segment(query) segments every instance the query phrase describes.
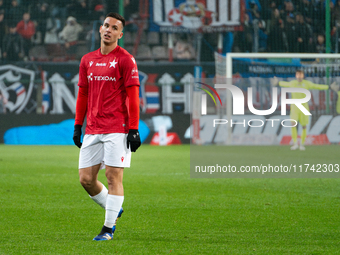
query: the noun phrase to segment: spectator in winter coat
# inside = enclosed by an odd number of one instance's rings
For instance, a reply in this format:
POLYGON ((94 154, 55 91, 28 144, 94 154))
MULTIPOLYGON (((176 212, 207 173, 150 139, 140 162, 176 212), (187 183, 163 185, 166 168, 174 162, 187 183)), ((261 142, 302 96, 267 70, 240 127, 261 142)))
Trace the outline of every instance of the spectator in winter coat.
POLYGON ((17 33, 23 38, 24 46, 24 50, 25 56, 27 59, 29 55, 29 51, 32 46, 32 39, 35 34, 35 26, 34 22, 30 20, 30 13, 26 12, 23 15, 23 20, 22 20, 17 24, 16 29, 17 33))
POLYGON ((23 40, 21 36, 16 33, 16 27, 13 23, 9 28, 9 33, 5 35, 4 39, 3 40, 3 48, 2 46, 3 52, 3 59, 7 61, 17 61, 22 59, 24 54, 23 47, 23 40))
POLYGON ((5 22, 4 17, 4 12, 5 14, 4 10, 0 10, 0 59, 2 59, 2 52, 3 54, 2 44, 4 37, 7 31, 5 22))
POLYGON ((304 52, 308 52, 310 51, 313 40, 312 39, 312 32, 307 24, 305 23, 304 18, 300 13, 296 14, 296 31, 297 37, 296 46, 296 50, 295 52, 303 53, 304 52))
POLYGON ((78 44, 79 34, 83 31, 83 27, 79 24, 77 22, 75 17, 69 16, 67 19, 67 23, 66 25, 60 33, 59 36, 61 39, 65 41, 65 47, 67 50, 68 54, 72 54, 71 55, 75 53, 77 42, 78 44))

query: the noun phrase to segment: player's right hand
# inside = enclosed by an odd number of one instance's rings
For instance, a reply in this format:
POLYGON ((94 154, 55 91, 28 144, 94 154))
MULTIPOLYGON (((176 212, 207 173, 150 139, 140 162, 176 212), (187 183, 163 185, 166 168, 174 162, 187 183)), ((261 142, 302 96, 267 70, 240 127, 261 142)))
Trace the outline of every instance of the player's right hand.
POLYGON ((279 84, 279 81, 277 77, 275 75, 274 77, 270 79, 270 82, 271 86, 275 87, 276 86, 279 84))
POLYGON ((80 148, 81 148, 82 145, 81 141, 82 127, 81 125, 75 125, 74 128, 73 140, 76 146, 80 148))

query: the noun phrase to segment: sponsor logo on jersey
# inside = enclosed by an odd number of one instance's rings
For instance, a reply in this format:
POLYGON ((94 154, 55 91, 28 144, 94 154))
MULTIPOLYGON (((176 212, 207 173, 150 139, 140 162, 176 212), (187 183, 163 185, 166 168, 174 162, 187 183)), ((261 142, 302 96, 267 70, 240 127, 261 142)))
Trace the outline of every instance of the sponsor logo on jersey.
POLYGON ((134 64, 136 63, 134 57, 131 57, 131 61, 132 60, 134 64))
POLYGON ((108 64, 106 63, 96 63, 96 66, 106 66, 108 64))
MULTIPOLYGON (((137 68, 133 68, 131 72, 132 77, 133 76, 135 75, 138 79, 139 78, 138 73, 138 69, 137 68)), ((134 78, 135 78, 136 77, 134 77, 134 78)))
POLYGON ((115 77, 103 76, 94 76, 94 79, 97 81, 116 81, 116 78, 115 77))
POLYGON ((105 76, 93 76, 93 73, 89 73, 91 74, 87 76, 87 77, 89 81, 93 81, 93 79, 96 81, 116 81, 116 78, 115 77, 105 76))
POLYGON ((92 81, 94 79, 92 77, 93 73, 89 73, 91 74, 87 76, 88 80, 92 81))

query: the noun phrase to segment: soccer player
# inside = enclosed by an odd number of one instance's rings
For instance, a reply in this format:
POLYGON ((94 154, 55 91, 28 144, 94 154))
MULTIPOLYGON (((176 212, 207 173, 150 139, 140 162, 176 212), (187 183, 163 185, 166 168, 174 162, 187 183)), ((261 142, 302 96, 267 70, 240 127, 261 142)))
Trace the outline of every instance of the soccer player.
MULTIPOLYGON (((306 127, 309 121, 309 116, 304 114, 296 105, 291 105, 290 117, 300 123, 302 127, 302 132, 301 137, 300 146, 298 145, 297 138, 298 136, 296 127, 292 127, 291 131, 292 133, 293 145, 290 150, 295 150, 299 148, 301 150, 305 150, 304 144, 307 135, 307 131, 306 127)), ((302 88, 310 90, 313 89, 322 90, 326 90, 330 87, 327 85, 323 85, 315 84, 310 81, 304 79, 304 74, 303 70, 297 70, 295 75, 296 79, 289 82, 281 81, 279 83, 276 77, 275 78, 274 84, 278 84, 282 87, 302 88)), ((305 98, 305 94, 296 92, 292 93, 292 99, 300 99, 305 98)), ((309 111, 308 103, 301 104, 309 111)), ((293 121, 292 125, 296 124, 293 121)))
POLYGON ((335 83, 336 82, 332 83, 330 87, 331 87, 331 89, 335 91, 337 93, 338 97, 336 105, 336 111, 339 115, 340 113, 340 85, 335 83))
POLYGON ((73 139, 75 144, 80 148, 79 163, 79 171, 80 183, 95 202, 105 209, 105 220, 101 231, 93 240, 99 241, 112 239, 115 229, 116 220, 123 213, 122 206, 124 199, 124 193, 122 181, 124 167, 130 167, 131 153, 136 151, 141 144, 138 128, 139 120, 139 80, 138 71, 135 59, 125 50, 118 45, 118 41, 123 35, 125 20, 122 16, 116 13, 108 13, 100 29, 101 45, 99 49, 83 56, 79 68, 79 89, 76 106, 76 113, 73 139), (102 162, 105 167, 105 173, 108 184, 108 190, 97 178, 102 162), (81 144, 81 129, 84 122, 85 114, 87 118, 85 136, 81 144))

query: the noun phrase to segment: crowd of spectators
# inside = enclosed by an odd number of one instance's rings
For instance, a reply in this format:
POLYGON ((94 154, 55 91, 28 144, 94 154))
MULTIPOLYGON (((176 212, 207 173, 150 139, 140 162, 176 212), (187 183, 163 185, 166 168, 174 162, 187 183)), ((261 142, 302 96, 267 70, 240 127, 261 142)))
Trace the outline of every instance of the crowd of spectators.
MULTIPOLYGON (((244 19, 244 30, 240 32, 235 32, 234 42, 232 51, 241 52, 264 52, 321 53, 326 53, 325 39, 326 5, 326 0, 246 0, 246 11, 244 19), (255 39, 258 43, 255 49, 255 39)), ((330 21, 331 31, 331 51, 334 51, 335 45, 340 36, 338 33, 340 25, 340 0, 330 0, 330 9, 331 17, 330 21)))
POLYGON ((79 39, 85 39, 87 32, 92 29, 92 22, 101 18, 104 14, 104 8, 103 1, 99 0, 32 0, 0 0, 0 59, 4 61, 30 60, 29 50, 36 45, 43 45, 46 43, 59 43, 64 45, 68 54, 74 54, 74 47, 79 39))
MULTIPOLYGON (((63 45, 68 55, 73 55, 79 40, 91 41, 91 32, 96 40, 96 46, 98 42, 98 34, 93 31, 94 26, 96 30, 100 24, 94 25, 93 21, 103 20, 105 13, 103 0, 0 0, 0 60, 7 61, 30 60, 30 49, 34 46, 55 43, 63 45)), ((246 6, 242 31, 233 32, 231 36, 225 37, 232 42, 229 51, 238 52, 307 52, 322 53, 326 52, 325 39, 325 0, 245 0, 246 6)), ((330 0, 331 21, 332 50, 339 49, 335 46, 340 34, 340 0, 330 0)), ((174 50, 182 57, 192 59, 195 52, 193 45, 180 38, 174 50)), ((217 44, 213 34, 205 34, 202 38, 210 47, 202 47, 203 55, 212 56, 210 50, 216 48, 217 44)), ((128 16, 138 13, 138 1, 132 0, 125 0, 126 7, 125 11, 128 16)), ((201 60, 207 60, 202 55, 201 60)))

